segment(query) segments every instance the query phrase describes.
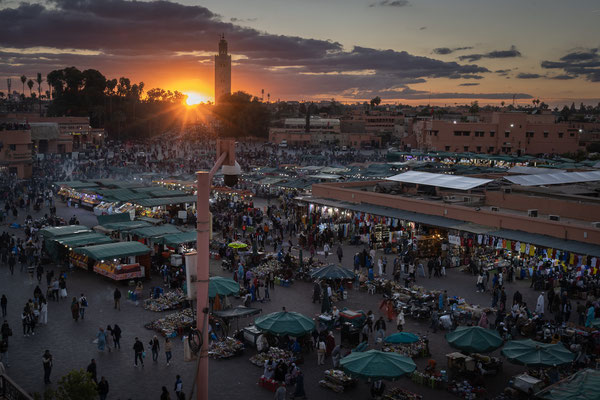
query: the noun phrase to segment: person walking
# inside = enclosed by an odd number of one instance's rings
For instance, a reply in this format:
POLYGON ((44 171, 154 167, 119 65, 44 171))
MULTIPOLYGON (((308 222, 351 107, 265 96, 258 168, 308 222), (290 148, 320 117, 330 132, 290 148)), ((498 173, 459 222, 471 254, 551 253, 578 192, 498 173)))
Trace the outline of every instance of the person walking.
POLYGON ((8 259, 8 263, 11 274, 12 275, 14 275, 14 267, 16 263, 16 259, 12 251, 8 259))
POLYGON ((170 400, 170 395, 167 388, 164 386, 162 386, 161 393, 161 395, 160 400, 170 400))
POLYGON ((3 294, 0 299, 0 305, 2 312, 2 316, 3 318, 7 316, 7 298, 5 294, 3 294))
POLYGON ((106 333, 102 327, 100 327, 98 332, 97 335, 97 347, 99 351, 104 351, 104 349, 106 345, 106 333))
POLYGON ((296 380, 294 393, 292 394, 291 399, 296 399, 294 398, 301 397, 302 399, 306 399, 306 395, 304 387, 304 376, 302 371, 298 369, 298 372, 296 376, 296 380))
POLYGON ((398 332, 402 332, 403 331, 403 327, 405 323, 405 319, 404 314, 402 309, 400 309, 396 319, 396 323, 398 332))
POLYGON ((321 338, 320 338, 317 346, 318 364, 319 365, 324 365, 325 356, 326 352, 326 346, 325 341, 321 338))
POLYGON ((40 301, 40 308, 39 323, 46 325, 47 325, 48 321, 48 305, 45 297, 42 296, 39 301, 40 301))
POLYGON ((169 338, 165 338, 165 342, 164 347, 166 359, 166 365, 169 366, 170 364, 170 360, 172 357, 172 343, 169 338))
POLYGON ((88 374, 90 374, 91 379, 97 384, 97 365, 95 359, 91 359, 91 361, 86 370, 88 374))
POLYGON ((79 301, 79 308, 80 316, 82 320, 85 318, 85 311, 88 306, 88 302, 86 297, 85 297, 83 293, 82 292, 79 301))
POLYGON ((77 297, 73 297, 71 307, 72 318, 76 321, 77 323, 80 315, 79 308, 79 303, 76 298, 77 297))
POLYGON ((100 382, 98 382, 97 388, 100 400, 106 400, 109 390, 109 385, 105 377, 103 376, 102 375, 100 382))
POLYGON ((31 317, 28 309, 27 306, 25 306, 21 316, 23 329, 23 336, 26 337, 31 333, 33 334, 31 330, 31 320, 30 322, 31 317))
POLYGON ((376 343, 378 342, 382 342, 385 337, 386 325, 385 321, 383 317, 381 317, 376 321, 375 325, 376 335, 376 343))
POLYGON ((180 399, 181 393, 182 395, 183 384, 182 380, 180 376, 181 375, 176 375, 176 379, 174 387, 175 394, 176 399, 180 399))
POLYGON ((119 326, 120 325, 115 324, 112 330, 112 336, 113 336, 115 351, 118 347, 119 350, 121 348, 120 343, 122 332, 119 326))
POLYGON ((53 357, 49 351, 50 350, 45 350, 44 355, 43 353, 42 359, 44 371, 44 383, 46 384, 51 384, 50 377, 53 364, 53 357))
POLYGON ((144 364, 143 359, 144 348, 143 343, 138 339, 140 338, 136 337, 135 342, 133 346, 134 354, 134 366, 137 367, 138 365, 138 358, 143 368, 144 364))
POLYGON ((281 382, 280 385, 276 391, 274 397, 275 400, 286 400, 287 390, 286 392, 285 382, 281 382))
POLYGON ((121 293, 118 287, 116 287, 114 293, 113 292, 114 304, 114 309, 118 309, 120 312, 120 305, 121 293))
POLYGON ((337 254, 340 265, 342 262, 343 254, 343 250, 341 244, 337 247, 337 254))
POLYGON ((158 339, 156 335, 150 340, 149 345, 151 347, 152 355, 153 362, 157 362, 158 358, 158 354, 160 349, 160 344, 158 339))
POLYGON ((108 324, 105 331, 105 335, 106 347, 107 348, 109 353, 111 352, 113 345, 111 342, 113 341, 113 330, 111 326, 109 325, 108 324))

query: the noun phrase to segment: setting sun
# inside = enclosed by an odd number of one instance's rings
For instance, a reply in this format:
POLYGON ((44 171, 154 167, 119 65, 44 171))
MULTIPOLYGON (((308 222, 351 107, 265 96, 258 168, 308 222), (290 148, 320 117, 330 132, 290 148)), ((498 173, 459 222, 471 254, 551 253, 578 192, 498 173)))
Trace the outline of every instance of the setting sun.
POLYGON ((186 104, 189 106, 196 105, 202 103, 208 102, 209 100, 208 96, 195 92, 185 92, 187 93, 183 93, 187 96, 186 100, 186 104))

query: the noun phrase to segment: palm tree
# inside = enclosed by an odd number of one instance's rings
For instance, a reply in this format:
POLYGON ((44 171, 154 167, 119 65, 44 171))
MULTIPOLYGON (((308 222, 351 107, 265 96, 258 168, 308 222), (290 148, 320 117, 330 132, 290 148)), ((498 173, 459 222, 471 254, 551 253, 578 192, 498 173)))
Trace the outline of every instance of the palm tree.
POLYGON ((23 85, 23 89, 22 92, 23 96, 25 95, 24 90, 25 84, 27 80, 27 77, 24 75, 23 74, 20 78, 21 81, 23 85))
POLYGON ((40 117, 42 113, 41 107, 42 107, 41 97, 42 99, 41 90, 41 85, 43 81, 41 73, 38 72, 37 75, 36 81, 38 85, 38 91, 39 107, 40 117))
POLYGON ((33 85, 34 87, 34 81, 30 79, 29 79, 27 83, 27 85, 30 91, 30 96, 31 98, 32 91, 33 85))

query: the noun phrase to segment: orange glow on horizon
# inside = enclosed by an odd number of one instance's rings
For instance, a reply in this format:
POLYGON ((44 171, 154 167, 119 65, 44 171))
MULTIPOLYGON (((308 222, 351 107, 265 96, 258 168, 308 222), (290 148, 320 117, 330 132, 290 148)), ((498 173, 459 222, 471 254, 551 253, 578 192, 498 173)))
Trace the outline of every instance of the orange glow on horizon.
POLYGON ((189 91, 191 92, 184 92, 184 93, 187 97, 185 102, 189 106, 197 105, 202 103, 206 103, 210 101, 210 97, 201 93, 195 92, 189 91))

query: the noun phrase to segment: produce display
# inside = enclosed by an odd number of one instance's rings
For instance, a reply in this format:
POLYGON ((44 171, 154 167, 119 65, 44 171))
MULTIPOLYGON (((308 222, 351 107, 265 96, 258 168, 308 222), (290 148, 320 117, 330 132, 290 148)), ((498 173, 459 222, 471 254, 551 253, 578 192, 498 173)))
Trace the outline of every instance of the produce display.
POLYGON ((421 396, 406 390, 398 387, 391 389, 383 395, 383 400, 422 400, 423 397, 421 396))
POLYGON ((274 360, 282 360, 289 363, 295 362, 295 358, 292 352, 281 349, 277 347, 271 347, 267 352, 259 353, 255 355, 250 358, 250 362, 256 366, 263 368, 265 362, 270 358, 274 360))
POLYGON ((133 264, 117 264, 110 262, 97 262, 93 268, 94 271, 104 276, 106 276, 114 280, 127 280, 136 278, 140 278, 144 276, 144 268, 137 263, 133 264))
POLYGON ((241 355, 244 349, 243 343, 236 339, 228 337, 220 341, 215 341, 211 343, 208 351, 209 357, 217 359, 223 359, 230 358, 237 355, 241 355))
POLYGON ((181 289, 178 289, 162 294, 157 298, 152 298, 145 300, 144 304, 144 308, 151 311, 158 312, 176 309, 181 307, 183 302, 185 301, 186 297, 181 289))
POLYGON ((384 344, 382 351, 387 352, 394 352, 411 358, 420 357, 424 357, 428 356, 428 347, 425 341, 420 340, 416 342, 408 344, 393 344, 395 345, 388 344, 384 344))
POLYGON ((154 330, 167 337, 176 337, 178 330, 188 328, 194 325, 195 318, 191 307, 178 312, 170 314, 164 317, 151 322, 145 325, 146 329, 154 330))
POLYGON ((258 266, 253 269, 253 272, 260 278, 265 278, 268 274, 272 272, 274 276, 279 275, 281 268, 281 263, 273 258, 271 258, 266 260, 258 266))
POLYGON ((84 255, 76 253, 72 250, 69 255, 71 263, 75 266, 80 268, 87 269, 88 267, 88 257, 84 255))
POLYGON ((356 380, 352 378, 340 370, 332 369, 325 371, 325 379, 319 381, 320 385, 334 391, 335 392, 339 393, 344 391, 344 389, 355 384, 356 380))
POLYGON ((427 373, 423 373, 415 370, 411 375, 411 379, 412 381, 432 388, 439 389, 443 388, 444 381, 441 375, 432 375, 427 373))
POLYGON ((486 393, 485 389, 483 387, 471 385, 468 381, 454 381, 448 384, 448 391, 461 398, 468 400, 472 400, 478 398, 484 397, 486 393))

